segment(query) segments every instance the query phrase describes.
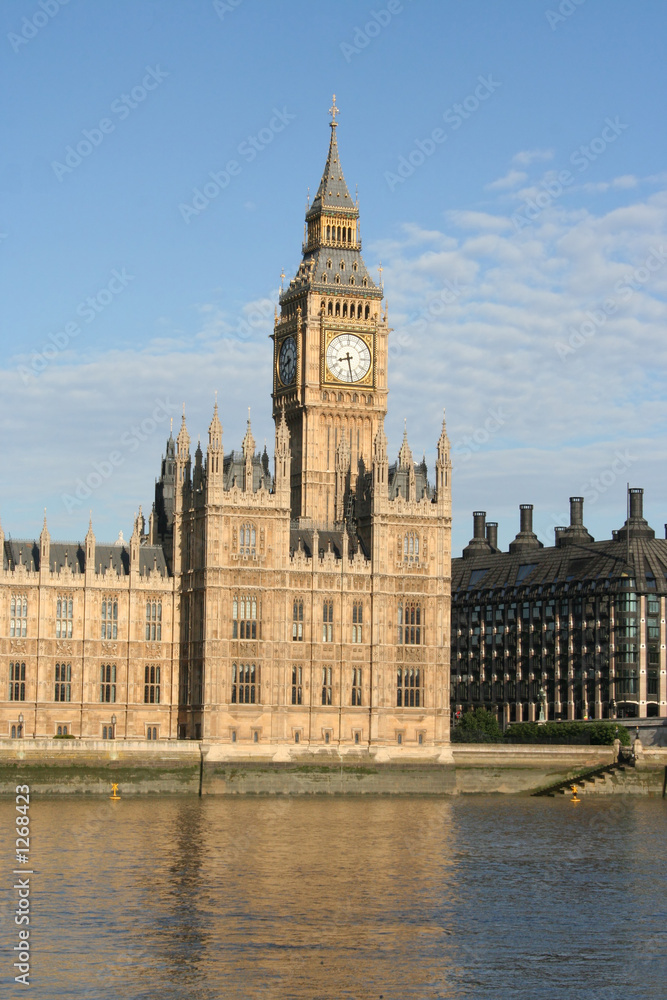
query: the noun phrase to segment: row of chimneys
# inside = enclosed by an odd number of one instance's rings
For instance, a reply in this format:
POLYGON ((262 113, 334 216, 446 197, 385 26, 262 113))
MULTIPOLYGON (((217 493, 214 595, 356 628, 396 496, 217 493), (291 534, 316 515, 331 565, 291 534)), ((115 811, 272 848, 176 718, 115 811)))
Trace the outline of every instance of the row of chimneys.
MULTIPOLYGON (((583 521, 584 497, 570 497, 570 526, 555 526, 555 544, 558 548, 574 542, 581 544, 594 542, 594 538, 585 527, 583 521)), ((464 558, 485 552, 500 552, 497 541, 498 531, 498 522, 486 522, 486 511, 474 511, 473 516, 473 537, 462 553, 464 558)), ((641 537, 654 538, 655 534, 643 517, 643 488, 630 488, 629 493, 629 516, 623 528, 612 533, 614 540, 625 540, 629 531, 629 537, 641 537)), ((520 530, 509 546, 509 553, 520 552, 544 547, 533 530, 533 504, 520 504, 520 530)), ((667 539, 667 523, 664 530, 667 539)))

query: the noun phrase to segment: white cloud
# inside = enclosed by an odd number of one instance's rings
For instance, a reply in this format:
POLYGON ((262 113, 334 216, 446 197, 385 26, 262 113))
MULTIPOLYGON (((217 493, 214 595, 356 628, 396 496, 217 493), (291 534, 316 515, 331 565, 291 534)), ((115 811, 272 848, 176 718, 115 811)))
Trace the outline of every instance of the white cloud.
POLYGON ((501 233, 512 229, 512 223, 507 217, 482 212, 453 210, 445 213, 446 219, 454 226, 461 229, 468 229, 489 231, 501 233))
POLYGON ((554 151, 549 149, 534 149, 517 152, 513 157, 511 162, 515 165, 524 167, 528 166, 534 162, 541 162, 553 159, 554 151))
MULTIPOLYGON (((584 494, 590 481, 610 467, 617 449, 633 456, 624 478, 588 503, 587 521, 594 535, 603 537, 623 522, 625 480, 644 487, 654 527, 667 519, 659 508, 665 493, 665 384, 667 380, 667 259, 667 192, 661 191, 596 215, 588 207, 554 201, 531 225, 517 232, 504 215, 475 211, 446 213, 447 226, 459 229, 459 239, 445 231, 406 224, 392 239, 367 247, 367 259, 382 259, 392 325, 387 430, 392 454, 398 452, 405 415, 415 455, 425 449, 431 467, 444 405, 454 452, 455 552, 470 538, 469 514, 479 506, 500 521, 504 546, 516 532, 518 503, 534 502, 536 526, 560 516, 570 495, 584 494), (491 412, 501 416, 494 433, 484 431, 491 412), (614 308, 609 315, 600 310, 610 300, 614 308)), ((14 368, 0 373, 3 413, 0 424, 7 470, 0 487, 2 524, 15 535, 38 533, 45 503, 53 537, 82 537, 91 506, 98 536, 114 539, 121 527, 127 534, 140 501, 147 511, 169 427, 167 414, 150 429, 156 399, 166 400, 177 427, 184 398, 193 449, 200 434, 203 450, 217 388, 226 450, 240 447, 248 406, 252 407, 254 435, 261 446, 266 436, 272 454, 270 333, 276 292, 269 289, 234 314, 215 303, 193 304, 191 328, 177 330, 160 316, 160 336, 145 348, 62 354, 41 374, 24 384, 14 368), (70 515, 61 499, 116 449, 123 457, 112 476, 70 515)), ((636 199, 631 187, 616 190, 636 199)))
POLYGON ((597 193, 604 193, 610 190, 621 190, 635 188, 640 182, 636 176, 632 175, 623 175, 610 181, 590 182, 583 185, 583 189, 588 192, 597 193))
POLYGON ((524 171, 510 170, 506 175, 492 182, 485 185, 485 190, 494 191, 500 191, 510 189, 516 186, 526 180, 528 175, 524 171))

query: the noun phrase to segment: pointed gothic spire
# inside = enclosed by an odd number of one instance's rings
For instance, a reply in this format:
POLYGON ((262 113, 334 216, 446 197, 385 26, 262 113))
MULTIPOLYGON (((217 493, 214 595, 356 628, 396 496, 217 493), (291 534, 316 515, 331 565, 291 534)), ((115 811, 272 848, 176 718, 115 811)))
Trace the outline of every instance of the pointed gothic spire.
POLYGON ((324 209, 356 209, 355 203, 351 198, 343 174, 337 145, 336 130, 337 126, 336 115, 340 113, 336 105, 334 95, 332 107, 329 112, 332 116, 330 145, 326 163, 319 187, 307 217, 324 209))
POLYGON ((50 544, 51 540, 47 525, 46 507, 44 510, 44 517, 42 530, 40 536, 40 569, 44 572, 48 572, 49 568, 50 552, 50 544))
POLYGON ((178 457, 182 460, 186 460, 189 453, 190 445, 190 437, 186 427, 185 408, 185 404, 183 404, 182 424, 177 437, 177 441, 178 457))
POLYGON ((255 448, 255 440, 252 433, 251 426, 250 416, 248 416, 246 433, 242 443, 243 454, 246 461, 254 456, 255 448))
POLYGON ((209 428, 209 450, 219 450, 221 446, 223 429, 219 417, 218 413, 217 392, 214 407, 213 416, 209 428))
POLYGON ((413 459, 411 450, 408 442, 407 429, 407 421, 405 421, 403 439, 398 458, 400 468, 409 469, 413 467, 413 459))

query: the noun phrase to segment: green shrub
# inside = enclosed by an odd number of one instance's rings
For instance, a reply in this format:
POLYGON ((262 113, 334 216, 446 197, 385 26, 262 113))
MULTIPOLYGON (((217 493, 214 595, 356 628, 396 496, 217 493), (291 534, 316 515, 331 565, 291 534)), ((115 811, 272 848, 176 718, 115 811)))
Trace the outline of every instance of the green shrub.
POLYGON ((478 708, 466 711, 456 726, 452 729, 451 738, 452 742, 467 743, 477 743, 502 742, 502 732, 495 715, 485 708, 478 708))
POLYGON ((617 737, 623 745, 630 745, 630 736, 627 728, 610 720, 598 720, 590 722, 578 721, 550 722, 540 725, 536 723, 514 723, 509 726, 505 734, 505 740, 512 743, 530 743, 612 745, 617 737))

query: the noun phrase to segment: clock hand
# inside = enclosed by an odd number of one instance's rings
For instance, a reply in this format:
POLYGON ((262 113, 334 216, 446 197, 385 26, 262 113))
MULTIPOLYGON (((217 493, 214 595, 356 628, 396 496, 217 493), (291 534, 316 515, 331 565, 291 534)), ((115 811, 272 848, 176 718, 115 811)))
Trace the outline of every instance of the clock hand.
POLYGON ((346 356, 339 358, 339 362, 347 361, 350 371, 350 382, 353 382, 353 377, 351 365, 351 356, 348 349, 346 356))

